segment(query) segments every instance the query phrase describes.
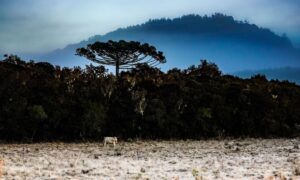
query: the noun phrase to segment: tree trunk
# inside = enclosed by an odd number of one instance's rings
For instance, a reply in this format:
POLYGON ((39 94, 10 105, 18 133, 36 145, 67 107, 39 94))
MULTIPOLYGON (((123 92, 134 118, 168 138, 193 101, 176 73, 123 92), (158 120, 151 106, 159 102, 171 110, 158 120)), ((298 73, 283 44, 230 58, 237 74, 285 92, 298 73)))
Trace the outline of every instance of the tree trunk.
POLYGON ((116 76, 119 77, 119 60, 117 60, 116 63, 116 76))

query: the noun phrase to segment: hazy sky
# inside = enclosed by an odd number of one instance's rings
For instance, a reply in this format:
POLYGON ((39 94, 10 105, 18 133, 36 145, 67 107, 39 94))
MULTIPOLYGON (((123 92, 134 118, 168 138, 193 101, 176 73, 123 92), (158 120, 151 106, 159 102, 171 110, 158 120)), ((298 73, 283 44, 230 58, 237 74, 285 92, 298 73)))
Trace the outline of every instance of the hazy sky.
POLYGON ((296 46, 300 48, 300 0, 146 0, 43 0, 0 0, 0 53, 33 53, 46 52, 58 48, 62 48, 68 44, 75 43, 97 34, 104 34, 120 27, 142 23, 151 18, 171 17, 176 17, 191 13, 203 15, 219 12, 234 16, 237 20, 245 20, 263 27, 269 28, 278 34, 286 33, 296 46))

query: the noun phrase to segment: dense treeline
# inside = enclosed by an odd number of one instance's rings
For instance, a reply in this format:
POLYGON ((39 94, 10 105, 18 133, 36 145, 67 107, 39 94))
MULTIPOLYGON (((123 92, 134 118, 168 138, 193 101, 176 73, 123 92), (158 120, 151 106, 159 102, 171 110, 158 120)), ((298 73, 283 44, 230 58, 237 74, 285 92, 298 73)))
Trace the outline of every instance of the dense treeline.
POLYGON ((222 75, 217 66, 206 61, 202 61, 199 66, 193 66, 185 70, 173 69, 165 73, 156 68, 152 68, 144 64, 139 65, 130 71, 122 72, 118 78, 111 74, 107 73, 103 66, 96 67, 91 64, 84 69, 78 67, 72 68, 62 68, 43 62, 25 62, 14 56, 8 56, 0 64, 0 140, 24 140, 28 139, 37 141, 50 140, 73 140, 98 139, 103 136, 113 135, 123 138, 192 138, 225 137, 229 136, 238 137, 282 137, 298 135, 300 120, 300 87, 290 82, 268 81, 263 75, 257 75, 245 80, 228 75, 222 75))

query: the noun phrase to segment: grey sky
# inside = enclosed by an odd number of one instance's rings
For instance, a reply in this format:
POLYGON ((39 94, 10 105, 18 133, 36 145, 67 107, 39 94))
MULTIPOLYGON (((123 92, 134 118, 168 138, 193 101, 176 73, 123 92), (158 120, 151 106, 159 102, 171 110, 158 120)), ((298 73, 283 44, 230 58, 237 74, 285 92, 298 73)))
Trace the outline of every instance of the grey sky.
POLYGON ((234 16, 237 20, 245 20, 263 27, 269 28, 278 34, 286 33, 296 46, 300 47, 300 0, 150 0, 146 1, 140 0, 0 0, 0 52, 15 53, 37 53, 50 51, 57 48, 62 48, 68 44, 78 42, 96 34, 103 34, 118 28, 141 23, 146 21, 151 18, 171 17, 176 17, 191 13, 203 15, 219 12, 234 16))

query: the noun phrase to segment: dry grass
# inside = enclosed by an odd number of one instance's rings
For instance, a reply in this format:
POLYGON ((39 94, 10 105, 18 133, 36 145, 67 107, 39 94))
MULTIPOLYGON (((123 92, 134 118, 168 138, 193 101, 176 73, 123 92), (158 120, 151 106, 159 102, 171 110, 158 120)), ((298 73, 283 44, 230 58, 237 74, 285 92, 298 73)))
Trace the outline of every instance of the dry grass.
POLYGON ((147 141, 121 142, 114 148, 111 146, 103 147, 103 142, 95 143, 52 143, 30 144, 0 144, 0 159, 5 160, 5 165, 3 175, 5 179, 117 179, 205 179, 290 179, 299 177, 297 168, 300 167, 300 152, 299 148, 300 143, 300 139, 248 139, 244 140, 226 140, 220 141, 216 140, 200 141, 147 141))
POLYGON ((3 173, 4 164, 4 160, 2 159, 0 159, 0 179, 2 179, 3 173))

